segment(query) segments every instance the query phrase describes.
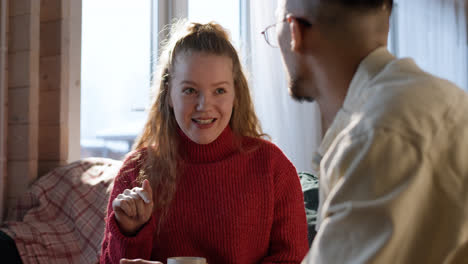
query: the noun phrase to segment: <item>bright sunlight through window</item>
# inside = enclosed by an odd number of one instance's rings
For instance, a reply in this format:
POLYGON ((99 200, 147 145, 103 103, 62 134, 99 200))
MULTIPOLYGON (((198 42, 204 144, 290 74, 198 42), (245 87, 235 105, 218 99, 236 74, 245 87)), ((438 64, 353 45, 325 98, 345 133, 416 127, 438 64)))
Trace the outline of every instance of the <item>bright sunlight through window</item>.
POLYGON ((150 72, 151 0, 130 1, 122 0, 83 0, 82 49, 81 126, 81 157, 98 156, 116 158, 120 158, 128 152, 133 141, 142 128, 145 117, 145 112, 139 111, 147 106, 149 100, 150 86, 150 72))

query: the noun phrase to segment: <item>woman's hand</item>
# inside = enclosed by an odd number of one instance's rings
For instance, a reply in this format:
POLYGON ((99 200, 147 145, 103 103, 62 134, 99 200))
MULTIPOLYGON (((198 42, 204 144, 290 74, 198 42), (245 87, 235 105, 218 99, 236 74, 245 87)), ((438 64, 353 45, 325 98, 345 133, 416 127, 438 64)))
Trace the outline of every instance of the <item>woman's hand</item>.
POLYGON ((131 260, 127 259, 121 259, 120 262, 120 264, 151 264, 162 264, 161 262, 157 261, 150 261, 139 259, 135 259, 131 260))
POLYGON ((146 178, 143 182, 142 187, 136 187, 130 190, 126 189, 113 200, 112 205, 116 220, 122 233, 128 236, 135 235, 145 223, 147 223, 151 217, 153 209, 153 198, 152 189, 148 180, 146 178))

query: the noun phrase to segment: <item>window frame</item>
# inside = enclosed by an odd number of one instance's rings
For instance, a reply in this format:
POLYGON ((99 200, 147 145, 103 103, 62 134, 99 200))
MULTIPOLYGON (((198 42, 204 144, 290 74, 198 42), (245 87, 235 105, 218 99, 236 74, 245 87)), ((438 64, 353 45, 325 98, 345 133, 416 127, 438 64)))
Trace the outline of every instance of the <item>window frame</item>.
POLYGON ((6 202, 5 199, 7 173, 6 169, 7 157, 6 159, 7 151, 7 98, 8 88, 6 70, 7 72, 7 41, 8 13, 8 0, 0 0, 0 94, 0 164, 0 223, 4 222, 3 221, 6 202))
MULTIPOLYGON (((69 2, 69 8, 70 20, 68 24, 70 31, 69 36, 70 40, 69 44, 68 55, 69 62, 68 67, 69 77, 67 86, 69 90, 68 97, 68 148, 67 163, 77 160, 81 158, 80 134, 81 118, 80 110, 81 106, 81 71, 82 25, 82 0, 73 0, 69 2)), ((67 45, 62 42, 61 46, 67 45)))
POLYGON ((151 17, 151 48, 150 79, 151 77, 150 83, 153 84, 153 74, 156 68, 158 58, 161 47, 161 41, 158 41, 165 38, 166 31, 165 30, 165 26, 169 24, 176 18, 188 18, 188 0, 151 0, 151 6, 152 10, 151 17), (157 12, 157 16, 153 15, 157 12))
MULTIPOLYGON (((73 1, 70 4, 70 42, 76 45, 71 46, 69 55, 70 63, 70 73, 69 84, 70 90, 68 100, 69 105, 68 142, 68 157, 67 162, 81 159, 80 131, 81 123, 81 118, 80 114, 81 106, 81 40, 82 29, 81 27, 82 21, 82 0, 73 1)), ((160 39, 164 38, 163 34, 165 25, 169 24, 175 18, 183 18, 187 17, 188 11, 188 0, 151 0, 152 16, 151 27, 153 29, 151 33, 151 62, 150 68, 152 72, 157 62, 157 53, 153 51, 160 48, 160 39), (153 15, 157 9, 157 16, 153 15)))

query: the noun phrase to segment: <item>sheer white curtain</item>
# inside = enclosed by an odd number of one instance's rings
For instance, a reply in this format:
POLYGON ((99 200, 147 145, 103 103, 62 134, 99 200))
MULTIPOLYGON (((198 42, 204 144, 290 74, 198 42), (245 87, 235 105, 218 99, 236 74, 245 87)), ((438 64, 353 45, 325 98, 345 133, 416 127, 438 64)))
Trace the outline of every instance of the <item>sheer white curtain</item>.
POLYGON ((398 57, 412 57, 421 68, 435 75, 451 81, 467 91, 468 91, 468 48, 467 35, 466 0, 397 0, 395 11, 396 12, 395 31, 397 40, 394 51, 398 57))
POLYGON ((267 26, 276 22, 275 12, 277 0, 256 0, 248 2, 250 25, 247 30, 250 34, 247 39, 249 40, 247 54, 250 64, 251 84, 255 107, 265 132, 271 136, 273 142, 279 146, 296 167, 298 171, 311 171, 312 154, 318 146, 321 136, 319 110, 315 103, 297 103, 289 95, 279 48, 271 48, 264 40, 260 32, 267 26))

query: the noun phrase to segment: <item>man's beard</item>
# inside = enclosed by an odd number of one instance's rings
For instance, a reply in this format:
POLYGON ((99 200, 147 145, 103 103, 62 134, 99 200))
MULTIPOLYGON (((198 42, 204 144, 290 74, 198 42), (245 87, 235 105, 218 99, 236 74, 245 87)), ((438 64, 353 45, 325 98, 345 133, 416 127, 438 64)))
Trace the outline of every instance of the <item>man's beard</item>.
POLYGON ((313 102, 316 100, 315 99, 309 96, 300 95, 300 91, 305 89, 301 86, 306 84, 305 83, 301 78, 294 78, 289 80, 289 92, 291 97, 295 100, 302 103, 302 102, 306 101, 307 102, 313 102))

